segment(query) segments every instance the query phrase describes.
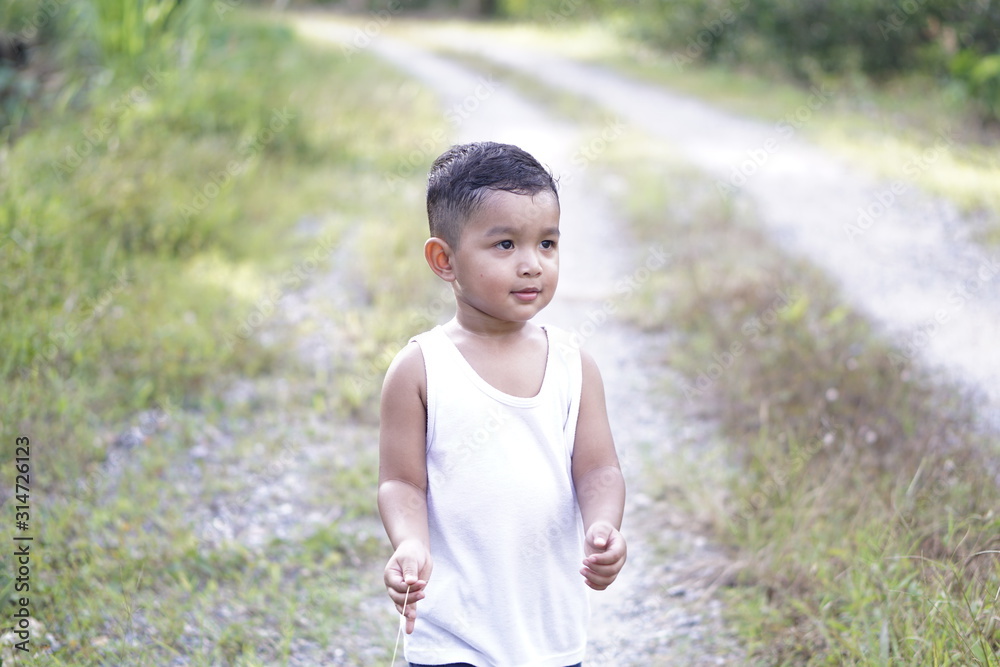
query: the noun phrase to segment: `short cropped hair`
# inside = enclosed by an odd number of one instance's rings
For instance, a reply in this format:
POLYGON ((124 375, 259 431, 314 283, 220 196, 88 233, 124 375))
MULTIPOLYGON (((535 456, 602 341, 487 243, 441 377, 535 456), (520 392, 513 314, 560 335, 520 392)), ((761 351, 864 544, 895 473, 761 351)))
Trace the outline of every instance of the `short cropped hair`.
POLYGON ((441 238, 453 247, 457 247, 465 222, 483 205, 490 192, 501 191, 532 196, 548 190, 554 195, 558 206, 556 182, 551 173, 527 152, 513 145, 491 142, 477 142, 453 146, 435 160, 429 173, 427 192, 427 211, 431 236, 441 238))

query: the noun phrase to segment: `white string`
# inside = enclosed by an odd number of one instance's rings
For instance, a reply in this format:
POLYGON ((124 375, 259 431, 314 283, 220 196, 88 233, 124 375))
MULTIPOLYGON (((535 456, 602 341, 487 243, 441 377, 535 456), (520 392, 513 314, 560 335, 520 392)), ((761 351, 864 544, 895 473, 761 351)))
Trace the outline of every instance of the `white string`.
POLYGON ((392 658, 389 667, 393 667, 395 664, 399 643, 406 621, 405 613, 410 587, 408 585, 404 599, 403 610, 400 617, 399 629, 398 630, 392 658))

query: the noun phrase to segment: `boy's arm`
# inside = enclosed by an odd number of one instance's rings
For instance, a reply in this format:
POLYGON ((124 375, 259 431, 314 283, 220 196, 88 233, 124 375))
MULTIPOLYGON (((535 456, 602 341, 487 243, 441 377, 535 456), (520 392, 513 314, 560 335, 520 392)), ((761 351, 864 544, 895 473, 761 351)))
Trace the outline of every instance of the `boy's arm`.
POLYGON ((601 591, 613 582, 624 564, 627 554, 625 540, 619 532, 624 512, 625 488, 608 420, 603 383, 597 365, 589 354, 581 351, 582 365, 582 388, 572 465, 573 478, 586 534, 584 567, 581 571, 588 586, 601 591))
POLYGON ((417 344, 410 344, 397 355, 387 372, 382 391, 380 415, 378 506, 384 527, 395 550, 385 569, 384 579, 390 597, 407 619, 407 633, 412 632, 416 618, 416 602, 424 597, 423 591, 432 569, 428 531, 426 497, 426 422, 425 375, 422 355, 417 344))

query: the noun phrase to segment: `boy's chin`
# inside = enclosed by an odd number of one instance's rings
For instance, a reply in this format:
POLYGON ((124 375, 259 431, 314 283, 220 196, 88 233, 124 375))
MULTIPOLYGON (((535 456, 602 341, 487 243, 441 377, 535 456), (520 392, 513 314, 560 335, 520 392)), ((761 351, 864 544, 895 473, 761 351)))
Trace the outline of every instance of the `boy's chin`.
POLYGON ((517 309, 517 312, 510 312, 498 313, 492 316, 497 320, 514 323, 518 323, 522 324, 531 321, 544 308, 539 308, 525 309, 517 309))

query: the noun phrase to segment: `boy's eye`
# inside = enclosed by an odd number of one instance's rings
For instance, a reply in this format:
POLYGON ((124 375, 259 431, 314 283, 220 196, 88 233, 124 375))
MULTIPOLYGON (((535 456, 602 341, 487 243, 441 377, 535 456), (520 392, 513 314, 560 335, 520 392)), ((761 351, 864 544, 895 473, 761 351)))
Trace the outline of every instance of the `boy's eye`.
POLYGON ((545 240, 541 242, 543 249, 554 249, 556 246, 556 241, 552 240, 545 240))
POLYGON ((513 248, 513 242, 509 240, 505 240, 495 244, 502 249, 508 250, 513 248))

